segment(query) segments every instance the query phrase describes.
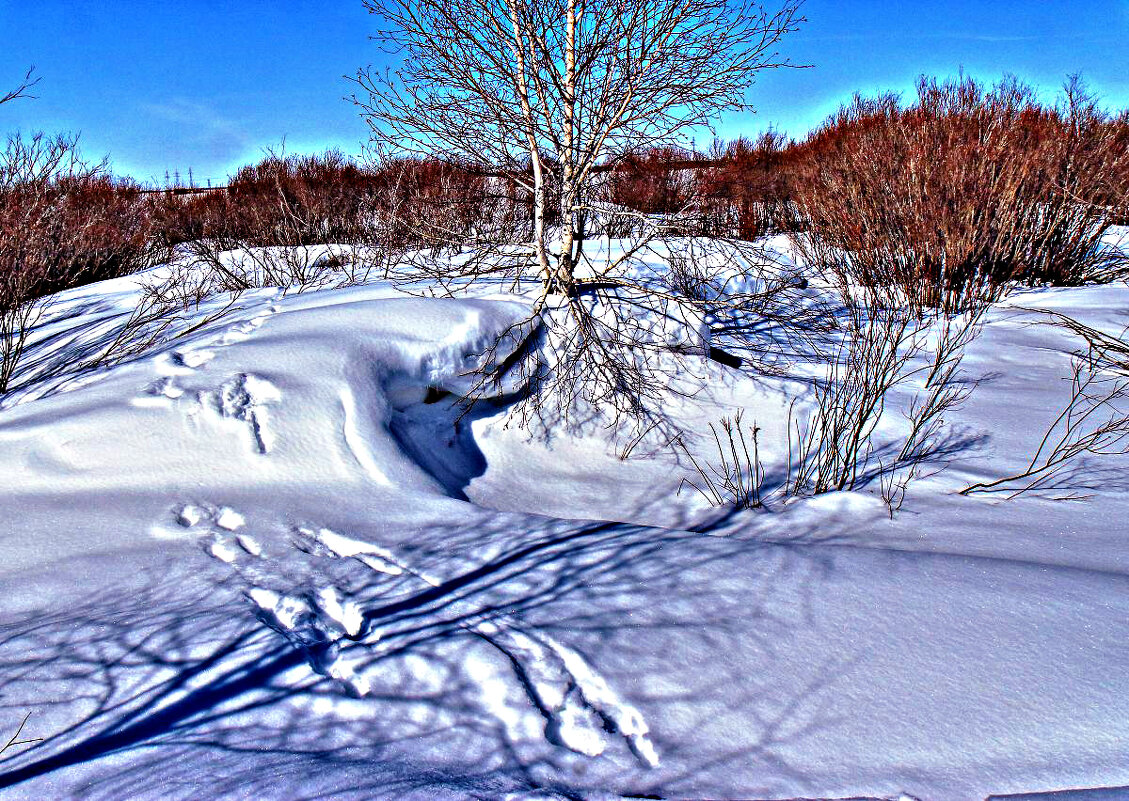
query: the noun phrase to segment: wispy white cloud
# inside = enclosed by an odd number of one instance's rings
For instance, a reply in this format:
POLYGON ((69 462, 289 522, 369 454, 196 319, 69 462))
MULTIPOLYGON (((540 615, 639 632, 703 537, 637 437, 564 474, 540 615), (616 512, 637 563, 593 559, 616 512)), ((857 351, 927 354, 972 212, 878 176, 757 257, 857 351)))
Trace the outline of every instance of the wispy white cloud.
POLYGON ((248 148, 251 138, 248 133, 238 122, 227 117, 206 103, 180 98, 173 98, 164 102, 141 104, 141 111, 163 127, 171 127, 175 130, 174 141, 179 145, 178 149, 188 146, 214 159, 222 160, 229 159, 248 148))

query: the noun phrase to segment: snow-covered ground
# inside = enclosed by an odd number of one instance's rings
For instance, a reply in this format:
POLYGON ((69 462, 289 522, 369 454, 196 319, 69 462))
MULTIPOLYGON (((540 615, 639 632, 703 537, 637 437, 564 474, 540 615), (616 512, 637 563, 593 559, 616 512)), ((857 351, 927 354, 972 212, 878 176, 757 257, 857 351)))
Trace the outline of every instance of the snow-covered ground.
MULTIPOLYGON (((419 298, 382 283, 297 294, 255 289, 214 322, 109 369, 78 370, 134 308, 140 277, 97 284, 56 297, 25 360, 25 377, 0 405, 0 578, 0 745, 28 718, 20 738, 43 738, 0 754, 0 796, 15 798, 537 798, 552 797, 981 799, 993 795, 1129 785, 1129 457, 1107 456, 1073 479, 1089 501, 955 494, 970 483, 1013 473, 1026 462, 1069 393, 1070 353, 1081 345, 1057 328, 1032 324, 1032 307, 1064 312, 1113 334, 1125 327, 1129 286, 1023 291, 997 307, 963 364, 977 389, 952 421, 942 469, 913 484, 893 520, 874 487, 724 514, 679 482, 695 474, 671 452, 640 449, 625 461, 604 437, 559 432, 547 441, 508 424, 504 402, 479 404, 464 418, 453 405, 485 347, 528 310, 528 297, 419 298)), ((760 427, 769 485, 787 465, 784 431, 799 381, 751 378, 688 355, 704 391, 669 408, 692 433, 741 407, 760 427)), ((690 449, 707 459, 712 443, 700 435, 690 449)))

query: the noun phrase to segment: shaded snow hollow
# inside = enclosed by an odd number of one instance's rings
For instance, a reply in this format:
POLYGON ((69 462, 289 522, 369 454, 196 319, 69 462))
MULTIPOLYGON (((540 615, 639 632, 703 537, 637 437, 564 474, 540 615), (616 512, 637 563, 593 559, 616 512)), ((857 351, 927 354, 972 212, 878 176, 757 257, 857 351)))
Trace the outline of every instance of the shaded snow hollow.
MULTIPOLYGON (((951 495, 952 489, 1020 463, 1062 399, 1071 342, 1003 307, 969 356, 968 370, 984 380, 956 423, 966 443, 946 470, 918 485, 893 523, 872 492, 842 493, 722 519, 677 485, 687 470, 662 453, 624 462, 598 437, 531 439, 488 404, 464 418, 433 390, 464 391, 486 345, 528 310, 525 301, 411 299, 378 285, 285 297, 266 291, 247 294, 241 310, 134 362, 98 374, 26 387, 0 413, 0 451, 7 469, 0 499, 5 605, 0 617, 0 726, 45 740, 0 755, 0 796, 112 798, 287 797, 650 797, 979 799, 996 794, 1129 785, 1129 581, 1124 460, 1108 462, 1110 478, 1087 506, 1024 498, 1008 504, 951 495)), ((713 390, 671 409, 699 431, 739 402, 770 432, 784 425, 791 383, 749 381, 701 364, 714 378, 713 390)), ((36 359, 77 344, 68 337, 128 308, 134 288, 120 280, 70 293, 46 325, 36 359)), ((1116 331, 1129 289, 1113 286, 1028 294, 1021 303, 1075 312, 1116 331)), ((784 449, 768 443, 769 468, 780 466, 784 449)))

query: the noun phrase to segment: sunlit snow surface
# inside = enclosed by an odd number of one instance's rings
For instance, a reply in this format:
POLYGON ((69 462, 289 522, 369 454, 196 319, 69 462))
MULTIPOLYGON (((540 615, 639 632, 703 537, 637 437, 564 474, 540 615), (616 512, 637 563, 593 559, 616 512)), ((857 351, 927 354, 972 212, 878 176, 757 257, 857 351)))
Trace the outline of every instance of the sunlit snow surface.
MULTIPOLYGON (((1087 502, 957 496, 956 489, 1021 467, 1069 392, 1071 338, 1053 329, 1029 325, 1031 307, 1067 312, 1114 334, 1128 322, 1129 290, 1124 285, 1024 292, 998 308, 964 364, 976 394, 952 421, 950 448, 935 474, 914 485, 893 522, 873 488, 738 514, 721 514, 679 483, 694 474, 668 451, 641 446, 626 462, 597 434, 532 437, 507 420, 504 404, 482 404, 460 420, 449 396, 428 404, 428 389, 462 392, 485 346, 528 311, 528 297, 502 298, 497 286, 469 300, 408 297, 386 284, 295 294, 260 289, 211 325, 109 370, 77 371, 78 354, 125 317, 136 297, 136 280, 123 278, 60 296, 37 334, 25 377, 0 408, 0 529, 4 602, 0 618, 0 743, 30 714, 21 737, 44 739, 0 755, 0 798, 503 798, 655 796, 669 798, 897 797, 975 799, 998 794, 1129 785, 1129 460, 1112 456, 1088 472, 1087 502)), ((670 411, 696 433, 739 406, 759 425, 770 484, 785 467, 788 403, 810 399, 801 381, 746 378, 689 355, 686 369, 703 381, 698 397, 671 403, 670 411)), ((712 444, 701 435, 691 446, 704 459, 712 444)))

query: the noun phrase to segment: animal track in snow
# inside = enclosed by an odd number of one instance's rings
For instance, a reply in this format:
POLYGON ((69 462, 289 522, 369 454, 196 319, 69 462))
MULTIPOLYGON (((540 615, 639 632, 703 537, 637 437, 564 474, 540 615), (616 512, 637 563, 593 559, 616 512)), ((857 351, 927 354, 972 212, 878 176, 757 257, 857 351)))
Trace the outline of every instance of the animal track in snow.
POLYGON ((263 553, 262 545, 251 536, 244 534, 240 534, 236 536, 236 541, 241 548, 248 554, 254 557, 261 557, 263 553))
POLYGON ((242 322, 231 325, 217 334, 200 341, 197 345, 164 352, 155 357, 153 361, 156 371, 162 377, 145 387, 143 396, 134 400, 134 406, 154 406, 167 405, 183 396, 186 390, 177 383, 176 378, 190 375, 207 366, 216 356, 215 347, 224 347, 246 340, 272 316, 282 310, 276 303, 272 303, 265 311, 242 322))
POLYGON ((209 547, 209 552, 218 559, 229 564, 234 563, 239 556, 239 551, 233 542, 221 536, 214 536, 209 547))
POLYGON ((347 568, 350 563, 363 565, 369 578, 354 572, 347 583, 355 592, 342 589, 341 576, 331 581, 328 569, 314 570, 306 580, 286 585, 284 574, 295 572, 292 562, 254 574, 246 568, 237 542, 216 537, 209 546, 214 557, 230 565, 249 585, 244 595, 255 605, 260 618, 305 651, 313 668, 362 696, 370 692, 388 654, 401 652, 414 631, 452 626, 476 635, 505 655, 527 696, 544 721, 544 736, 549 742, 592 758, 606 753, 610 735, 616 735, 642 764, 654 767, 660 762, 643 715, 614 691, 608 682, 576 651, 539 632, 527 630, 511 615, 499 615, 488 600, 481 609, 457 588, 447 597, 441 592, 445 583, 416 570, 387 548, 322 527, 300 526, 294 530, 293 545, 309 558, 347 568), (403 619, 384 610, 390 582, 396 582, 396 605, 411 609, 403 619), (420 596, 418 608, 410 599, 420 596))
MULTIPOLYGON (((232 419, 246 423, 254 450, 260 454, 266 454, 274 444, 274 437, 268 426, 268 407, 281 401, 281 393, 270 381, 250 373, 244 373, 231 378, 216 389, 196 393, 197 406, 188 410, 188 415, 193 416, 204 410, 225 419, 232 419)), ((132 400, 132 405, 141 407, 173 405, 187 394, 185 389, 178 384, 174 376, 166 375, 147 386, 143 395, 132 400)))
MULTIPOLYGON (((305 527, 299 527, 297 531, 298 536, 314 541, 329 551, 333 556, 356 559, 375 571, 393 576, 399 576, 405 572, 403 566, 397 563, 391 552, 379 546, 345 537, 329 529, 322 528, 315 531, 305 527)), ((422 580, 435 586, 435 580, 415 573, 422 580)), ((300 542, 299 547, 308 552, 318 552, 307 548, 303 548, 300 542)))
POLYGON ((209 514, 208 510, 193 504, 185 504, 178 513, 176 519, 178 524, 186 528, 190 528, 196 526, 209 514))
POLYGON ((173 376, 167 375, 154 381, 145 387, 141 396, 133 399, 130 404, 139 407, 169 407, 177 400, 185 395, 185 390, 178 384, 173 376))
POLYGON ((171 359, 174 364, 193 370, 194 370, 210 362, 215 356, 215 352, 204 349, 199 349, 197 350, 189 350, 174 352, 171 359))
POLYGON ((474 626, 474 631, 504 653, 514 665, 531 700, 546 718, 545 735, 550 741, 586 756, 600 756, 607 747, 605 732, 613 732, 622 736, 638 760, 653 768, 659 764, 658 754, 648 736, 649 727, 638 709, 622 700, 602 676, 593 669, 580 654, 545 635, 529 633, 517 627, 496 621, 484 621, 474 626))
POLYGON ((272 304, 266 311, 243 322, 232 325, 221 334, 218 340, 218 344, 226 346, 246 340, 274 314, 281 310, 277 304, 272 304))
POLYGON ((184 348, 161 353, 152 360, 158 374, 163 378, 169 379, 192 374, 212 360, 216 355, 214 351, 203 348, 184 348))
POLYGON ((212 556, 230 564, 245 555, 258 558, 263 556, 263 546, 250 534, 236 531, 245 525, 246 520, 243 515, 230 507, 188 503, 176 510, 174 514, 177 525, 197 534, 205 548, 212 556))
POLYGON ((237 420, 246 423, 255 451, 260 454, 266 454, 274 444, 274 437, 269 427, 267 406, 281 401, 281 393, 271 382, 252 374, 241 374, 227 381, 216 390, 203 392, 198 395, 201 407, 223 418, 237 420))
POLYGON ((147 390, 148 394, 161 396, 170 400, 174 400, 184 395, 184 390, 176 384, 172 377, 166 377, 151 384, 147 390))
POLYGON ((215 519, 215 524, 219 527, 227 531, 234 531, 244 525, 246 521, 243 515, 228 507, 221 507, 215 519))

